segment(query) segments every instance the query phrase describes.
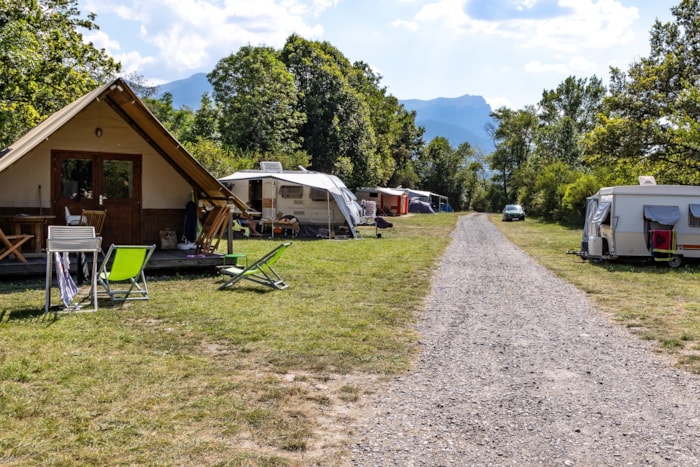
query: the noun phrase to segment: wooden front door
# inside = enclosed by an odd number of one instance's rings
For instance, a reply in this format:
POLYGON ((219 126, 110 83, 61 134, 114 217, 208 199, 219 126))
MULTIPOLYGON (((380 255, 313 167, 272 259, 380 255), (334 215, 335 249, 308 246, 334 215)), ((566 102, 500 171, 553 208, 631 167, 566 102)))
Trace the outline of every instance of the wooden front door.
POLYGON ((141 229, 140 231, 142 184, 141 155, 135 154, 122 154, 64 151, 52 151, 52 204, 60 223, 65 223, 65 207, 67 206, 72 215, 79 215, 83 209, 107 210, 106 218, 102 232, 104 251, 111 244, 141 244, 141 229))

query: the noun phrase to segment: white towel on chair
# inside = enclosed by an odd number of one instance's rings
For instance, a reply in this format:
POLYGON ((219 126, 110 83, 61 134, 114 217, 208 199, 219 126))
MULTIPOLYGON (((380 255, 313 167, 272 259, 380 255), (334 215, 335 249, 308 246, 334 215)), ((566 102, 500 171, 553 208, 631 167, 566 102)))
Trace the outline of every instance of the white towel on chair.
POLYGON ((72 300, 78 292, 77 286, 70 273, 70 264, 69 255, 66 251, 62 255, 58 252, 55 252, 56 275, 62 301, 65 307, 69 307, 72 300))

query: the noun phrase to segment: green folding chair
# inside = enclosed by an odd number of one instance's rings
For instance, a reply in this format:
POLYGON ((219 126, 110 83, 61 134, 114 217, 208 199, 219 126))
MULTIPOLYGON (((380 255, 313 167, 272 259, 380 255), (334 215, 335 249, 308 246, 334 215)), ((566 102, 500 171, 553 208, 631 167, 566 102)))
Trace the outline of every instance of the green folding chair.
POLYGON ((112 244, 109 249, 98 272, 97 279, 99 283, 114 302, 122 302, 128 300, 149 300, 148 291, 144 270, 155 248, 155 245, 116 245, 112 244), (128 282, 128 288, 122 284, 120 289, 115 289, 115 283, 123 283, 128 282))
POLYGON ((218 290, 222 290, 230 287, 242 279, 249 280, 258 284, 280 290, 289 287, 272 267, 279 259, 287 248, 291 246, 292 242, 287 242, 281 244, 247 267, 241 268, 234 266, 220 267, 220 272, 225 275, 231 276, 218 290))

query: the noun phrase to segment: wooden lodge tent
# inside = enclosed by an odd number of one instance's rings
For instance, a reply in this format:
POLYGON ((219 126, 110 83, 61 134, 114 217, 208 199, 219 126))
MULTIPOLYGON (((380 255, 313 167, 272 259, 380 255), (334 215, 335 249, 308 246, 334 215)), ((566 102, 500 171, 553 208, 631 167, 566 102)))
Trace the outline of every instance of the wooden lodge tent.
POLYGON ((160 232, 169 228, 176 231, 178 238, 182 237, 186 205, 193 199, 200 215, 206 207, 229 204, 245 211, 246 205, 222 184, 185 150, 138 98, 123 79, 117 78, 85 95, 52 115, 5 149, 0 149, 0 227, 9 229, 9 219, 20 215, 46 217, 48 224, 65 224, 66 208, 73 214, 80 214, 82 209, 106 210, 107 214, 102 233, 103 244, 158 244, 160 232))

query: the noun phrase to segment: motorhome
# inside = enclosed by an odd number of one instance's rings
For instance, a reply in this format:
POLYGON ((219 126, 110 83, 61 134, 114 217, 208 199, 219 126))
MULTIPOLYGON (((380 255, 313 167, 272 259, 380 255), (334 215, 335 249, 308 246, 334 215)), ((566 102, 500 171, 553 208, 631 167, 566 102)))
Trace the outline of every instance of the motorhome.
POLYGON ((305 236, 331 235, 336 236, 345 232, 352 237, 356 236, 355 226, 360 222, 360 207, 355 196, 337 176, 305 170, 283 170, 279 161, 260 162, 260 170, 241 170, 219 180, 240 198, 248 201, 252 208, 262 213, 262 220, 274 220, 284 216, 296 218, 300 226, 300 235, 305 236))
POLYGON ((640 177, 640 185, 604 187, 587 199, 586 210, 581 248, 577 254, 585 259, 607 259, 644 258, 667 262, 670 267, 679 267, 685 258, 700 258, 700 186, 657 185, 652 177, 640 177))

